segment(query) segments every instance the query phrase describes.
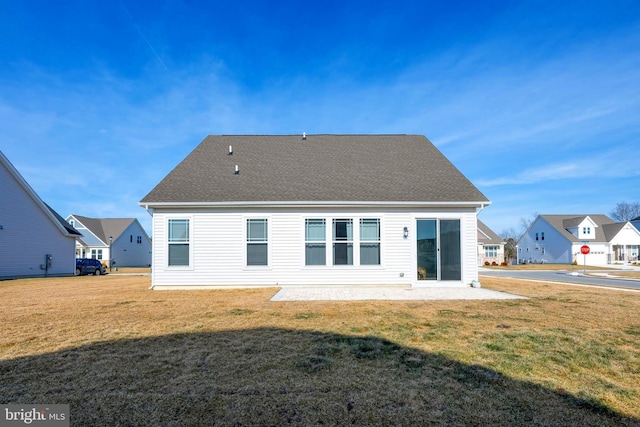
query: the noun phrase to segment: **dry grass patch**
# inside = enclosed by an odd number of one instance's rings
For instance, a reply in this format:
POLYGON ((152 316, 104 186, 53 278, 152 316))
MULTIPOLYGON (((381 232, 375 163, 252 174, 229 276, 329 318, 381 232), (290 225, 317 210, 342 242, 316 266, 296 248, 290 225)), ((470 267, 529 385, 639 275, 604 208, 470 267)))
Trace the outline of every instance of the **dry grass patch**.
POLYGON ((73 425, 306 425, 317 424, 386 425, 423 424, 459 425, 640 425, 640 295, 635 293, 526 282, 499 278, 483 278, 484 287, 529 296, 528 300, 456 301, 269 302, 277 289, 193 291, 149 291, 150 277, 108 276, 0 282, 0 300, 5 302, 0 313, 0 402, 70 403, 73 425))

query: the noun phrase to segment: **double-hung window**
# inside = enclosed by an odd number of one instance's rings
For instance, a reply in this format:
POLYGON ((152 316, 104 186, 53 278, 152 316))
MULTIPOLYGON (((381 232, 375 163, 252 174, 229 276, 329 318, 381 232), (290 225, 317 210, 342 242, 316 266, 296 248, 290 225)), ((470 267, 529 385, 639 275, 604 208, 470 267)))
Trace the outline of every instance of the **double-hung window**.
POLYGON ((353 219, 333 219, 333 265, 353 265, 353 219))
POLYGON ((247 219, 247 266, 268 266, 268 223, 267 219, 247 219))
POLYGON ((380 219, 360 219, 360 265, 380 265, 380 219))
POLYGON ((326 265, 326 219, 305 219, 305 265, 326 265))
POLYGON ((168 219, 168 266, 190 266, 190 240, 189 219, 168 219))

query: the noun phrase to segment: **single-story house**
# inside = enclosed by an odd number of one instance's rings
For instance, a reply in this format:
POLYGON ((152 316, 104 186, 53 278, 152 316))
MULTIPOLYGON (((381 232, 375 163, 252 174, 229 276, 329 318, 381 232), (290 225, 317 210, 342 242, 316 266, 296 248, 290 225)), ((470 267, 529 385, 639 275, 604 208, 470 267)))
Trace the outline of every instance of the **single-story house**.
POLYGON ((495 264, 500 264, 505 261, 505 255, 504 253, 505 243, 502 238, 498 235, 479 219, 478 220, 478 265, 495 264))
POLYGON ((136 218, 92 218, 73 214, 65 218, 69 223, 82 233, 82 237, 77 240, 76 247, 76 258, 91 258, 101 260, 106 267, 146 267, 151 264, 151 240, 144 229, 136 218))
POLYGON ((68 223, 41 199, 0 150, 0 279, 23 277, 64 276, 75 274, 75 241, 81 234, 68 223))
POLYGON ((477 212, 491 203, 426 137, 419 135, 303 135, 231 135, 208 136, 153 189, 139 203, 152 214, 153 255, 152 288, 157 289, 236 286, 353 285, 467 286, 478 277, 477 254, 477 212))
POLYGON ((605 215, 599 214, 581 215, 539 215, 532 223, 528 230, 519 240, 517 246, 518 262, 545 263, 572 263, 594 265, 601 265, 634 262, 638 260, 638 250, 640 246, 640 232, 629 222, 615 222, 605 215), (580 248, 585 245, 589 247, 589 255, 583 255, 580 248))

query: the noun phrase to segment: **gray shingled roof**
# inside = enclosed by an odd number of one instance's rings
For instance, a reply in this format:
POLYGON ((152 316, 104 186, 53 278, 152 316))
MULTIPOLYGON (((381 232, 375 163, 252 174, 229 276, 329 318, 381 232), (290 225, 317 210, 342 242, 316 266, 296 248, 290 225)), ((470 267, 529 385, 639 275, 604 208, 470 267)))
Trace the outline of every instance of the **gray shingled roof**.
POLYGON ((74 217, 102 241, 107 245, 109 244, 109 236, 113 237, 114 242, 136 219, 134 218, 91 218, 73 214, 74 217))
POLYGON ((503 243, 503 239, 492 230, 488 226, 478 219, 477 221, 478 235, 478 243, 483 244, 487 244, 487 245, 491 244, 495 245, 503 243))
POLYGON ((308 135, 304 140, 301 135, 267 136, 233 136, 223 135, 207 137, 141 201, 142 205, 237 202, 330 202, 335 201, 364 202, 465 202, 489 204, 488 200, 426 137, 419 135, 308 135), (240 174, 233 173, 237 164, 240 174), (234 154, 228 155, 230 145, 234 154))
POLYGON ((582 241, 566 230, 567 227, 573 226, 577 226, 584 218, 588 217, 595 222, 598 227, 595 231, 595 238, 592 240, 599 242, 607 242, 612 236, 609 237, 607 232, 612 230, 609 226, 605 227, 605 225, 614 224, 614 221, 605 215, 599 214, 577 215, 573 215, 539 215, 571 242, 580 242, 582 241))
POLYGON ((619 232, 623 229, 626 224, 626 222, 621 222, 617 223, 609 224, 604 224, 602 225, 602 229, 604 233, 606 241, 609 242, 614 238, 616 237, 619 232))

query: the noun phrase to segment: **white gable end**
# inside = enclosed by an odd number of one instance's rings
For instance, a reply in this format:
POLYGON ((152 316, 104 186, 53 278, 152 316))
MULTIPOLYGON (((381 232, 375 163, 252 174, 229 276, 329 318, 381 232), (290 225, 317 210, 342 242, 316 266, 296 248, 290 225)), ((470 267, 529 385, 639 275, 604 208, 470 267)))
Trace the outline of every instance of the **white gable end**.
POLYGON ((640 232, 634 226, 628 223, 611 239, 610 244, 613 245, 640 245, 640 232))
POLYGON ((596 239, 596 231, 597 225, 591 218, 587 216, 581 223, 578 230, 578 238, 588 240, 596 239))

